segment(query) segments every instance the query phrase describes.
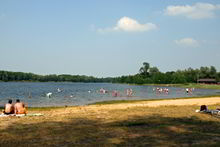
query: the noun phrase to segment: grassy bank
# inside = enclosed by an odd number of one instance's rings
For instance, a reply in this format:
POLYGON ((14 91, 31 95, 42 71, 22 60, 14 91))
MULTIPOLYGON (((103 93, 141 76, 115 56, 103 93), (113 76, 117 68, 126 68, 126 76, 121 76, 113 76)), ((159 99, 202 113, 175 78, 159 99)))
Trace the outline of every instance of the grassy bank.
MULTIPOLYGON (((149 107, 144 106, 132 107, 127 107, 126 109, 112 108, 115 105, 93 105, 89 106, 64 107, 56 108, 33 108, 29 109, 29 113, 41 113, 45 115, 39 116, 14 117, 0 118, 0 146, 163 146, 167 147, 174 146, 220 146, 220 118, 212 116, 207 114, 195 113, 195 110, 200 108, 196 105, 190 106, 171 106, 149 107)), ((220 105, 210 105, 208 109, 214 109, 220 105)))
POLYGON ((193 88, 208 89, 220 89, 220 85, 212 84, 200 84, 192 83, 188 83, 186 84, 163 84, 160 86, 165 86, 176 87, 189 88, 193 88))

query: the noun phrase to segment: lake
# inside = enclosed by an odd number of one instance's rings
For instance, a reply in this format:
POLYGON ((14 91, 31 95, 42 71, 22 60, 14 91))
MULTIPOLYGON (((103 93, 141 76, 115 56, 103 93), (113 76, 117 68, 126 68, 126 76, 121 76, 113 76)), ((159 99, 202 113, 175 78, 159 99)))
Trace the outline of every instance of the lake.
POLYGON ((132 100, 163 99, 172 98, 189 97, 201 96, 216 95, 220 95, 220 90, 200 89, 195 89, 191 92, 187 93, 185 88, 170 87, 156 86, 158 87, 143 85, 145 86, 133 85, 122 84, 102 83, 82 83, 60 82, 4 82, 0 82, 0 105, 2 108, 9 98, 14 101, 19 98, 23 102, 29 106, 27 107, 36 107, 59 106, 68 106, 85 105, 93 103, 102 101, 117 100, 132 100), (133 92, 132 96, 128 97, 126 94, 126 89, 130 89, 131 88, 133 92), (111 92, 117 90, 119 95, 116 97, 113 96, 111 92), (101 87, 109 92, 106 93, 100 93, 101 87), (164 90, 165 88, 169 88, 169 92, 160 92, 160 89, 164 90), (47 93, 52 93, 51 97, 46 96, 47 93))

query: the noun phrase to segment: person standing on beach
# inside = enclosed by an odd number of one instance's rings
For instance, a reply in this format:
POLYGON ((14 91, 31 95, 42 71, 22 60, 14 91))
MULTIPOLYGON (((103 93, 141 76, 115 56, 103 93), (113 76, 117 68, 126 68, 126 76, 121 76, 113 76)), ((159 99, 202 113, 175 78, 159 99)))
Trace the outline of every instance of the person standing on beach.
POLYGON ((15 104, 14 107, 14 114, 26 114, 27 113, 24 103, 23 103, 19 101, 21 100, 17 99, 15 104))
POLYGON ((13 114, 14 112, 14 107, 12 103, 12 101, 13 100, 9 99, 8 103, 5 104, 5 108, 3 112, 5 114, 13 114))

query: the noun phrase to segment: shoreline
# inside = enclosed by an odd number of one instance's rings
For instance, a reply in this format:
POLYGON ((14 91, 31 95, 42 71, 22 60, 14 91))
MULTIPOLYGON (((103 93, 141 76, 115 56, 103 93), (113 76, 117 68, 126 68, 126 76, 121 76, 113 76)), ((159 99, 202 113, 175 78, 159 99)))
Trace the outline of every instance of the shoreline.
POLYGON ((211 105, 215 105, 219 104, 220 106, 220 96, 216 97, 212 97, 196 98, 178 99, 173 99, 155 100, 144 101, 132 102, 125 103, 105 104, 99 104, 84 106, 78 106, 80 107, 92 109, 106 109, 110 110, 119 109, 129 109, 135 107, 156 107, 177 106, 175 107, 182 106, 192 106, 211 105))
POLYGON ((28 109, 32 111, 33 110, 40 110, 42 111, 47 110, 70 109, 86 108, 93 109, 97 109, 102 108, 111 110, 114 109, 125 109, 133 107, 151 107, 170 106, 191 106, 196 105, 194 106, 209 105, 215 105, 219 104, 220 106, 220 96, 212 96, 208 97, 204 97, 184 98, 180 98, 166 99, 162 99, 156 100, 158 99, 144 100, 131 100, 119 101, 121 100, 109 101, 112 103, 108 103, 106 100, 107 103, 96 103, 87 105, 73 106, 64 106, 38 107, 29 107, 28 109))
MULTIPOLYGON (((96 106, 115 105, 123 105, 134 106, 132 105, 139 106, 155 107, 160 106, 169 106, 174 105, 174 106, 193 105, 207 105, 220 104, 220 95, 209 95, 211 96, 193 97, 187 97, 175 98, 157 99, 150 99, 142 100, 144 99, 136 100, 118 100, 102 101, 84 105, 74 105, 56 106, 50 106, 28 107, 29 110, 40 109, 44 110, 49 109, 58 109, 76 107, 85 107, 96 106)), ((0 109, 4 109, 4 106, 0 106, 0 109)))

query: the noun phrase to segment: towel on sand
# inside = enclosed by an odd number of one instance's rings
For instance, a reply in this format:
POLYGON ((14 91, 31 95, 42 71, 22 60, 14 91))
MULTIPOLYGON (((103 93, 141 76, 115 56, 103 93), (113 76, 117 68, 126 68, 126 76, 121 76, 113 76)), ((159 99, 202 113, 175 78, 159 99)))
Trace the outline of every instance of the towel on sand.
POLYGON ((3 113, 1 115, 0 113, 0 117, 4 117, 13 116, 19 117, 28 116, 42 116, 44 115, 40 113, 36 113, 24 114, 11 114, 7 115, 3 113))
POLYGON ((208 113, 214 115, 219 115, 220 117, 220 110, 212 110, 206 109, 208 110, 199 111, 201 110, 196 110, 195 112, 208 113))

